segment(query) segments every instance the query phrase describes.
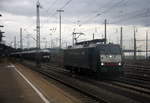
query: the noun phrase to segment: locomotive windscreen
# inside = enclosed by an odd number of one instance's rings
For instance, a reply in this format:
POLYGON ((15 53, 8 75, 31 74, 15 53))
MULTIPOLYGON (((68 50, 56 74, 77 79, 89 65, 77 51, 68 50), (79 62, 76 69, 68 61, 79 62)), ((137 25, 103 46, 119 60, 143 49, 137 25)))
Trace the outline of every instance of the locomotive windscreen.
POLYGON ((102 45, 98 48, 100 49, 100 53, 103 54, 121 54, 121 50, 119 45, 102 45))

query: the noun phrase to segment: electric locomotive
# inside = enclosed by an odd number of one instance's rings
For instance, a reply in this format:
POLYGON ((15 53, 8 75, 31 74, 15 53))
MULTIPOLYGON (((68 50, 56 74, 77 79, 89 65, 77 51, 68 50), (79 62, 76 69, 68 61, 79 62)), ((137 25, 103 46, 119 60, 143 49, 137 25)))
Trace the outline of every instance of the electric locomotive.
POLYGON ((86 41, 78 43, 77 43, 75 47, 67 49, 64 50, 64 66, 66 69, 70 69, 74 71, 84 71, 84 72, 88 71, 92 71, 98 75, 98 76, 110 74, 110 75, 113 74, 113 75, 120 74, 123 72, 123 68, 122 53, 120 46, 116 44, 110 44, 112 43, 106 44, 104 43, 105 39, 95 39, 97 40, 86 41))

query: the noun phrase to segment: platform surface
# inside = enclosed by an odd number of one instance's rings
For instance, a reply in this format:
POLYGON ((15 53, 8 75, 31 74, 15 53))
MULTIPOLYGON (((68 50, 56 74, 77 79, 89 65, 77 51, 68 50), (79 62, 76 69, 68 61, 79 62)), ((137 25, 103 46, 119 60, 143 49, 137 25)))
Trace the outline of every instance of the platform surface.
POLYGON ((10 63, 0 63, 0 103, 81 103, 81 101, 76 98, 75 98, 66 92, 56 86, 52 83, 46 80, 42 75, 37 72, 33 71, 29 68, 23 66, 23 65, 17 63, 13 63, 15 64, 8 62, 10 63))
POLYGON ((0 103, 44 103, 42 99, 39 96, 28 83, 29 82, 26 82, 14 68, 11 64, 7 64, 1 63, 0 66, 0 103))

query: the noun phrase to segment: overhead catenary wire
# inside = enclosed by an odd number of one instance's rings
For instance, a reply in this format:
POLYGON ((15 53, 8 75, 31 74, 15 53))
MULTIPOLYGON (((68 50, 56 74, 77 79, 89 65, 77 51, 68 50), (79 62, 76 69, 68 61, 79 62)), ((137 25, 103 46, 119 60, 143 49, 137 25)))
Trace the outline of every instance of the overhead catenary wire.
POLYGON ((59 9, 63 9, 73 1, 74 0, 69 0, 59 9))
POLYGON ((47 12, 56 5, 56 4, 58 0, 56 0, 52 2, 48 9, 46 9, 46 13, 47 12))
MULTIPOLYGON (((95 15, 93 16, 89 18, 88 17, 89 17, 89 13, 87 17, 84 17, 89 19, 85 20, 87 21, 83 21, 85 22, 91 20, 95 18, 99 15, 101 14, 96 12, 97 13, 96 16, 94 11, 94 13, 92 12, 91 16, 93 13, 95 15)), ((98 9, 101 10, 104 6, 105 8, 108 4, 112 4, 113 1, 111 0, 106 3, 104 3, 106 4, 98 9)), ((93 0, 93 2, 94 2, 94 1, 93 0)))
POLYGON ((96 18, 109 12, 114 8, 116 8, 116 7, 124 2, 125 3, 124 1, 126 1, 127 3, 128 0, 127 1, 125 0, 119 0, 121 1, 117 2, 111 6, 107 9, 102 12, 97 12, 94 17, 92 17, 84 21, 83 20, 83 24, 88 22, 91 21, 96 18))
POLYGON ((111 7, 100 13, 98 13, 93 17, 90 18, 83 22, 83 24, 88 22, 91 21, 96 18, 109 12, 114 8, 115 8, 119 5, 123 3, 123 2, 126 3, 127 2, 130 0, 126 0, 128 1, 124 0, 120 0, 120 1, 112 5, 111 7), (127 1, 125 2, 124 1, 127 1))
MULTIPOLYGON (((74 0, 69 0, 61 7, 59 8, 62 9, 63 9, 73 1, 74 0)), ((56 12, 53 13, 49 16, 52 17, 56 15, 58 13, 56 12)), ((56 11, 56 10, 55 9, 55 11, 56 11)))
MULTIPOLYGON (((111 6, 111 7, 100 13, 98 13, 93 17, 90 18, 83 22, 83 24, 93 20, 94 19, 109 12, 114 8, 116 8, 116 7, 124 2, 124 3, 128 2, 130 0, 121 0, 117 2, 111 6), (126 1, 127 2, 125 2, 125 1, 126 1)), ((60 8, 63 9, 73 0, 69 0, 60 8)), ((51 16, 50 14, 51 17, 56 16, 57 12, 54 12, 51 16)), ((107 3, 111 2, 113 1, 110 1, 107 3)))
MULTIPOLYGON (((136 20, 142 18, 148 18, 150 15, 150 8, 143 8, 145 9, 136 10, 133 12, 128 13, 123 15, 118 15, 120 16, 112 17, 116 19, 117 18, 122 18, 119 20, 117 20, 110 23, 111 24, 116 24, 121 22, 128 21, 133 19, 136 20), (140 12, 142 13, 139 13, 140 12)), ((98 14, 94 17, 89 19, 84 23, 86 23, 93 20, 94 19, 101 15, 104 15, 102 14, 98 13, 100 14, 98 14)), ((125 2, 124 3, 122 2, 123 3, 120 2, 118 6, 122 4, 125 4, 126 3, 130 0, 124 1, 125 0, 121 0, 125 2)), ((107 12, 103 14, 109 13, 107 12)), ((147 25, 149 25, 148 23, 147 25)))
MULTIPOLYGON (((59 8, 62 9, 63 9, 73 1, 74 0, 68 0, 64 5, 59 8)), ((56 19, 57 17, 56 16, 58 12, 55 11, 57 10, 53 10, 56 12, 51 13, 49 16, 50 17, 52 17, 56 19)), ((59 0, 54 0, 57 1, 59 0)), ((47 21, 48 23, 48 20, 47 21)))
POLYGON ((121 16, 126 18, 122 18, 118 20, 111 22, 111 24, 115 24, 126 21, 130 21, 129 20, 141 18, 150 16, 150 8, 146 8, 139 10, 140 13, 136 13, 137 11, 131 12, 127 14, 125 14, 130 16, 125 17, 125 15, 123 15, 121 16), (133 15, 129 15, 131 14, 135 14, 133 15), (142 12, 140 12, 140 11, 141 11, 142 12), (145 16, 145 14, 146 14, 146 15, 145 16))

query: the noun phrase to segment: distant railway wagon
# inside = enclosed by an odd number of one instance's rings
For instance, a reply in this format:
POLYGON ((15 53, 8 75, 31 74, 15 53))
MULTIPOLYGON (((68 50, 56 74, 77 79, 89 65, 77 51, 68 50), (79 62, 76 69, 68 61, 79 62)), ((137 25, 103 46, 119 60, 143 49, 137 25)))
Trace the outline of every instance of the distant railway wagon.
POLYGON ((123 70, 122 67, 123 69, 122 53, 119 45, 111 44, 99 44, 91 47, 73 48, 64 50, 64 67, 68 69, 72 69, 78 71, 84 70, 85 71, 90 70, 97 73, 117 73, 119 74, 124 71, 123 70))
POLYGON ((50 58, 50 52, 47 50, 39 50, 37 55, 37 50, 31 50, 29 51, 25 51, 12 53, 11 56, 17 58, 29 60, 34 61, 36 61, 37 57, 43 62, 49 62, 50 58))
POLYGON ((11 47, 4 44, 1 44, 0 42, 0 60, 5 58, 6 57, 10 57, 8 56, 12 53, 11 52, 15 51, 15 49, 11 47))

